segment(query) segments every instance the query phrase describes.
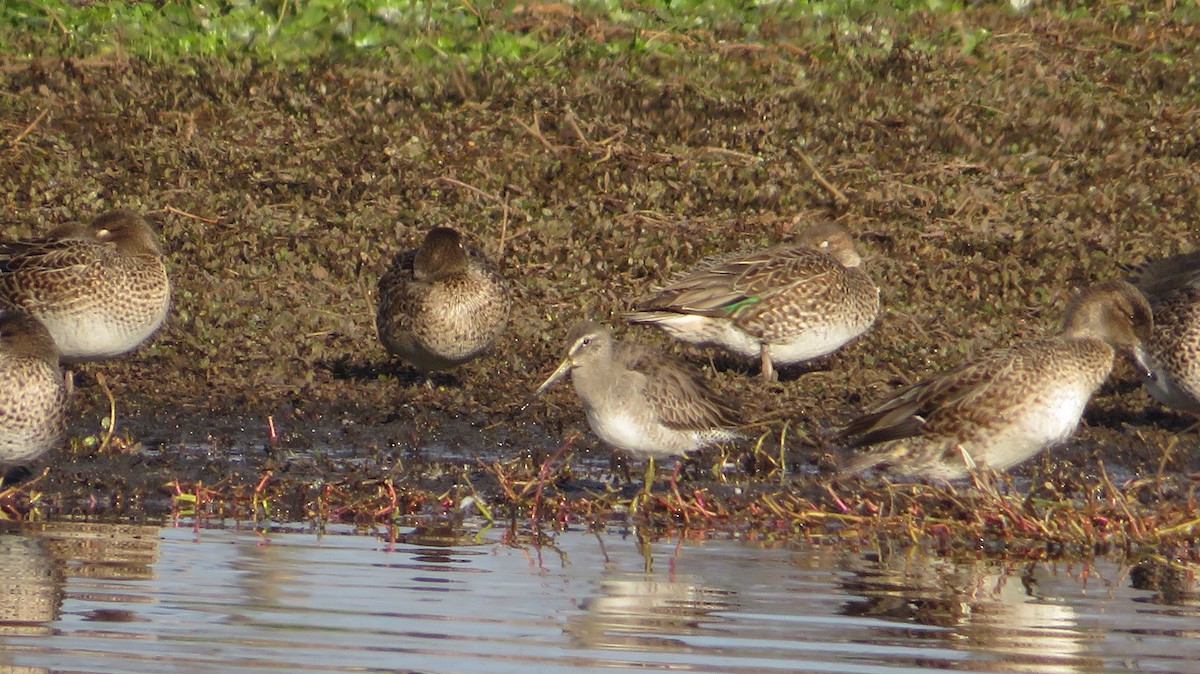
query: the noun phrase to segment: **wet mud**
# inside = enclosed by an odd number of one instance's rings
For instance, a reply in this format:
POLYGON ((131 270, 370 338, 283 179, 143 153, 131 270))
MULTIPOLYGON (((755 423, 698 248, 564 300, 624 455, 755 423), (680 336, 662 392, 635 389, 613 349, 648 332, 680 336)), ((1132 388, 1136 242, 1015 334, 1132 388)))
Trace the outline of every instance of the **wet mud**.
MULTIPOLYGON (((71 442, 36 466, 35 502, 44 516, 153 518, 181 510, 196 493, 204 516, 377 520, 404 513, 455 512, 478 496, 494 506, 553 494, 586 520, 630 494, 587 426, 571 387, 562 384, 523 410, 526 397, 566 352, 565 331, 583 317, 611 322, 619 336, 673 349, 706 370, 713 385, 740 402, 761 441, 706 454, 696 460, 684 490, 733 499, 725 525, 758 526, 768 518, 795 532, 794 508, 769 518, 741 510, 755 494, 785 494, 818 510, 837 508, 823 482, 842 455, 824 440, 826 433, 898 387, 986 349, 1055 330, 1066 300, 1083 285, 1124 275, 1123 266, 1193 248, 1200 190, 1197 26, 1147 14, 1116 19, 1074 18, 982 7, 947 16, 877 17, 857 31, 810 45, 783 29, 750 45, 697 35, 677 54, 630 53, 599 59, 582 49, 542 64, 487 63, 477 68, 386 62, 311 64, 301 69, 222 61, 153 64, 112 55, 83 61, 11 60, 0 66, 3 236, 28 236, 118 205, 144 211, 162 234, 175 293, 167 327, 131 357, 79 367, 71 442), (799 223, 834 218, 857 235, 885 308, 874 330, 836 354, 764 384, 752 364, 671 343, 657 331, 620 325, 619 314, 656 284, 707 255, 779 242, 799 223), (516 292, 510 327, 490 355, 426 382, 407 366, 389 359, 374 334, 375 283, 391 258, 438 225, 454 225, 500 261, 516 292), (97 452, 110 406, 101 377, 115 399, 115 438, 97 452), (968 48, 961 35, 984 28, 989 39, 968 48)), ((1198 462, 1193 421, 1155 406, 1121 365, 1070 442, 1016 471, 1022 485, 1092 484, 1102 470, 1118 481, 1168 473, 1182 495, 1198 462)), ((596 34, 570 21, 549 17, 528 29, 583 42, 596 34)))

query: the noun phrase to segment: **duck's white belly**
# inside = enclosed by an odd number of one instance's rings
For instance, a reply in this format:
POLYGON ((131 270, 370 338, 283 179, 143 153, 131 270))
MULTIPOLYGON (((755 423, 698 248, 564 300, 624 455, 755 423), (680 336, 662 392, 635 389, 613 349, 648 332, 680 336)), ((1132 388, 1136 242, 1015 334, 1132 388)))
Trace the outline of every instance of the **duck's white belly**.
POLYGON ((862 333, 869 325, 862 327, 856 324, 840 324, 829 323, 813 326, 789 341, 770 343, 770 353, 773 361, 780 364, 790 364, 810 360, 833 352, 862 333))
POLYGON ((990 438, 983 438, 984 451, 980 452, 967 448, 976 460, 986 464, 995 470, 1002 471, 1031 457, 1044 449, 1062 442, 1071 436, 1077 427, 1083 411, 1093 392, 1093 387, 1082 385, 1056 388, 1046 392, 1036 400, 1022 406, 1020 411, 998 427, 990 438))
POLYGON ((654 322, 678 340, 704 346, 719 346, 747 358, 756 358, 760 357, 761 341, 737 327, 731 319, 683 314, 664 314, 654 322))
POLYGON ((133 323, 119 321, 96 315, 62 316, 43 321, 53 338, 63 360, 67 362, 109 358, 117 356, 132 350, 153 334, 162 324, 165 318, 165 311, 151 320, 133 323))
MULTIPOLYGON (((758 359, 761 354, 763 340, 742 329, 731 319, 681 314, 664 314, 656 319, 655 323, 677 339, 694 344, 718 346, 749 359, 758 359)), ((831 353, 863 333, 871 324, 870 320, 863 322, 810 322, 800 333, 785 341, 769 341, 767 345, 772 359, 777 364, 791 364, 806 361, 831 353)))

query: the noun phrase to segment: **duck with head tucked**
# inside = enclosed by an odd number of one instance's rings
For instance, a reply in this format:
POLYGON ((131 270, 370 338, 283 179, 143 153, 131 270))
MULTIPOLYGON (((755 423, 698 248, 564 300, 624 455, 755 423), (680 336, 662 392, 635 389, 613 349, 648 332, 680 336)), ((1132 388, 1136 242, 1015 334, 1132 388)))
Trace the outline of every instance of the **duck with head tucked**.
POLYGON ((116 357, 136 349, 160 328, 169 310, 171 290, 157 236, 144 219, 132 210, 119 209, 99 215, 87 226, 59 227, 52 236, 0 245, 0 304, 25 310, 41 321, 52 337, 63 362, 72 363, 116 357))
POLYGON ((12 464, 32 461, 53 447, 60 440, 65 428, 67 391, 54 341, 43 324, 24 310, 9 308, 0 313, 0 463, 12 464))
POLYGON ((869 330, 879 313, 879 290, 866 272, 852 237, 842 227, 828 222, 803 229, 792 243, 751 252, 707 258, 691 270, 676 275, 663 287, 636 305, 636 311, 625 314, 627 321, 658 326, 677 339, 697 345, 714 345, 760 362, 761 377, 770 380, 777 378, 777 368, 827 355, 869 330))
POLYGON ((1128 357, 1142 376, 1152 376, 1144 345, 1153 325, 1150 307, 1140 291, 1122 280, 1096 284, 1077 294, 1068 305, 1059 334, 991 351, 976 359, 900 391, 871 412, 851 422, 839 435, 853 448, 872 447, 869 452, 852 461, 843 473, 854 474, 877 466, 894 475, 939 480, 963 478, 980 465, 1001 472, 1072 436, 1089 399, 1110 374, 1117 353, 1128 357))
POLYGON ((423 374, 455 367, 480 356, 490 349, 507 324, 512 299, 507 284, 494 264, 476 247, 465 243, 457 230, 439 226, 429 232, 420 247, 398 253, 379 282, 379 302, 376 319, 379 337, 386 350, 408 362, 423 374))

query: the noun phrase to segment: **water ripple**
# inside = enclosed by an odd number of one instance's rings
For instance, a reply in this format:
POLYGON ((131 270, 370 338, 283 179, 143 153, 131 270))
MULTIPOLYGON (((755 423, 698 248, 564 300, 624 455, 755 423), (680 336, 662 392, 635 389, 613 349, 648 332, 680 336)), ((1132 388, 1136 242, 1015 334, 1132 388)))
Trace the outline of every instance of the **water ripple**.
POLYGON ((919 672, 930 668, 1004 672, 1079 672, 1121 669, 1183 671, 1200 656, 1195 625, 1200 606, 1189 569, 1172 566, 1127 569, 1103 562, 1088 566, 946 560, 915 550, 861 554, 817 548, 773 549, 732 541, 662 542, 649 547, 658 571, 645 573, 646 561, 630 536, 568 532, 555 537, 553 553, 486 542, 390 543, 366 536, 275 533, 268 540, 252 532, 43 522, 0 535, 0 667, 49 672, 462 672, 597 671, 790 672, 919 672))

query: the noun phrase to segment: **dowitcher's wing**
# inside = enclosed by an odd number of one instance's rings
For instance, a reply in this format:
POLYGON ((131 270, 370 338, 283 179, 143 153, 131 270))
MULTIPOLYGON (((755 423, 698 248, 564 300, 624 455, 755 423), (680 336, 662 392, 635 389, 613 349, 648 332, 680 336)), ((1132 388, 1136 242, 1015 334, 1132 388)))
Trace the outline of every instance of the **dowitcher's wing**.
POLYGON ((619 344, 622 351, 618 356, 626 359, 628 368, 644 375, 643 393, 665 425, 682 430, 703 430, 738 427, 744 423, 740 413, 730 402, 712 390, 695 370, 689 364, 663 353, 641 348, 630 344, 619 344))

